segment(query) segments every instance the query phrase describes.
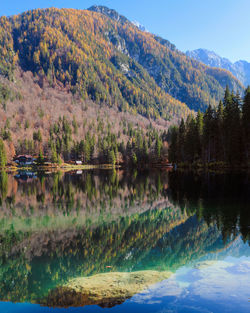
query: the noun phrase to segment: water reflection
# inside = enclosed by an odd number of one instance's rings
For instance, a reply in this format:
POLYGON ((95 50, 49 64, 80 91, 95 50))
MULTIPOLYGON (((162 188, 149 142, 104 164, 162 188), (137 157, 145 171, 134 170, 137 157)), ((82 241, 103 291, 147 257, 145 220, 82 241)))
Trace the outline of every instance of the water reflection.
POLYGON ((222 174, 210 173, 195 174, 191 172, 173 172, 169 174, 169 181, 171 193, 171 201, 176 204, 185 209, 190 213, 195 212, 199 218, 204 218, 208 224, 211 222, 215 221, 222 234, 225 239, 231 236, 235 236, 239 233, 241 233, 244 241, 250 241, 249 235, 250 217, 249 211, 250 207, 250 175, 244 172, 238 173, 226 173, 222 174))
POLYGON ((249 255, 249 248, 241 241, 249 242, 249 217, 246 213, 249 209, 249 177, 246 173, 238 174, 199 174, 172 172, 131 173, 114 171, 85 171, 81 173, 19 173, 15 175, 0 172, 1 211, 0 216, 0 295, 2 301, 27 302, 39 303, 45 298, 49 291, 75 277, 92 275, 109 271, 166 270, 175 271, 188 264, 194 264, 201 261, 221 258, 226 251, 232 255, 249 255))

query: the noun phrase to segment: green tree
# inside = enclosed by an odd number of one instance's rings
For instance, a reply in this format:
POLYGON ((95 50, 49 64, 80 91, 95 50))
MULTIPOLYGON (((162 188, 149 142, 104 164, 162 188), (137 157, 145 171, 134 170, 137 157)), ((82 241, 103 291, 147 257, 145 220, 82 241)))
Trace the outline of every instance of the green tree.
POLYGON ((211 106, 212 105, 209 105, 204 115, 204 122, 203 139, 204 153, 204 157, 206 162, 210 162, 212 160, 213 142, 214 136, 213 138, 214 132, 214 111, 211 106))
POLYGON ((1 138, 0 140, 0 167, 5 167, 7 162, 7 156, 6 151, 3 140, 1 138))
POLYGON ((114 150, 109 150, 108 153, 108 162, 113 165, 115 165, 116 161, 116 156, 114 150))
POLYGON ((203 113, 199 112, 201 111, 199 110, 196 117, 196 128, 195 133, 196 149, 196 153, 197 155, 201 160, 202 156, 202 146, 203 130, 204 126, 203 119, 203 113))
POLYGON ((245 95, 243 103, 242 112, 242 121, 243 131, 244 151, 244 158, 248 163, 250 160, 250 87, 249 85, 245 92, 245 95))
POLYGON ((88 163, 90 161, 91 153, 91 148, 89 142, 89 141, 87 138, 84 143, 83 150, 84 158, 84 162, 88 163))
POLYGON ((51 159, 52 163, 58 163, 58 156, 55 148, 52 149, 51 159))
POLYGON ((219 161, 224 161, 225 159, 225 147, 224 128, 224 108, 223 103, 224 102, 220 101, 218 107, 216 111, 215 124, 215 131, 217 135, 216 135, 215 139, 216 159, 219 161))
POLYGON ((185 149, 185 143, 186 129, 184 120, 182 119, 179 127, 179 131, 178 138, 179 136, 178 150, 177 152, 178 156, 178 160, 180 161, 184 161, 185 159, 185 152, 184 147, 185 149))
POLYGON ((43 154, 42 149, 40 149, 39 154, 37 161, 38 166, 39 165, 43 165, 44 163, 44 158, 43 154))
POLYGON ((169 131, 170 137, 169 156, 169 160, 172 162, 178 162, 179 160, 179 152, 178 154, 179 147, 178 143, 179 139, 178 137, 179 135, 179 131, 177 126, 173 126, 169 131))
POLYGON ((155 154, 157 158, 160 158, 163 145, 162 140, 158 137, 160 136, 157 136, 155 146, 155 154))

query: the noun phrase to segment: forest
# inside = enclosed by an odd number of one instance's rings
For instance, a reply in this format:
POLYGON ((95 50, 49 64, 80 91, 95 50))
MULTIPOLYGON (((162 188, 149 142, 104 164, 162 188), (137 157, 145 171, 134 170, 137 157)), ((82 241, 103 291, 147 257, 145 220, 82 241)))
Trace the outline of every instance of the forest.
POLYGON ((58 9, 33 10, 11 17, 0 17, 0 166, 5 166, 18 154, 29 154, 37 156, 40 164, 46 161, 59 164, 64 161, 80 159, 86 164, 95 163, 125 164, 137 167, 156 162, 167 161, 167 153, 169 137, 172 142, 169 156, 174 162, 223 161, 235 162, 247 161, 249 155, 247 121, 239 95, 230 94, 219 107, 218 111, 214 108, 223 95, 226 82, 231 90, 238 90, 243 95, 243 87, 238 80, 225 70, 211 68, 187 57, 166 40, 150 33, 141 31, 124 17, 117 22, 115 18, 119 14, 104 7, 93 7, 88 10, 58 9), (169 127, 182 119, 180 129, 174 128, 167 134, 169 127), (240 131, 230 126, 240 120, 240 131), (215 135, 219 126, 220 138, 215 135), (201 109, 195 119, 195 111, 201 109))
POLYGON ((170 160, 179 164, 186 165, 190 164, 197 165, 216 163, 217 166, 249 166, 250 156, 250 86, 246 90, 243 100, 237 92, 236 96, 227 86, 223 101, 220 101, 218 107, 213 108, 211 105, 206 109, 205 113, 198 112, 196 116, 189 116, 186 121, 182 120, 179 126, 175 126, 169 131, 171 140, 169 155, 170 160))
MULTIPOLYGON (((87 120, 83 120, 80 126, 74 116, 72 122, 63 115, 50 127, 48 140, 43 138, 42 133, 40 129, 33 131, 33 135, 31 139, 19 139, 15 150, 18 155, 24 154, 35 155, 39 156, 37 161, 41 166, 45 161, 49 161, 55 164, 61 164, 64 162, 74 160, 82 160, 84 164, 124 164, 135 167, 140 167, 147 166, 150 161, 160 160, 163 155, 164 149, 164 140, 166 146, 166 131, 160 132, 155 129, 150 123, 146 129, 138 127, 134 127, 133 124, 124 120, 120 121, 120 126, 117 132, 113 131, 111 123, 99 117, 89 125, 87 125, 87 120), (74 139, 79 130, 85 129, 85 134, 79 141, 74 139)), ((3 167, 7 165, 7 158, 4 140, 11 141, 11 134, 7 125, 1 130, 0 149, 0 166, 3 167)), ((27 121, 25 127, 30 127, 27 121)))
POLYGON ((101 13, 88 10, 52 9, 30 11, 8 18, 0 17, 0 73, 12 80, 15 75, 14 70, 18 67, 25 71, 30 71, 40 78, 40 84, 45 76, 52 86, 58 81, 74 93, 80 93, 83 99, 89 98, 98 103, 102 103, 141 114, 148 117, 158 118, 160 116, 167 120, 177 116, 185 115, 189 108, 204 111, 210 102, 214 103, 221 98, 226 83, 232 88, 242 91, 243 87, 235 77, 225 70, 210 68, 198 62, 187 57, 171 45, 168 41, 147 32, 142 32, 127 20, 118 22, 106 13, 105 9, 101 13))
MULTIPOLYGON (((57 164, 72 160, 82 160, 84 164, 109 164, 143 168, 152 166, 152 164, 170 161, 182 166, 189 165, 197 166, 214 165, 218 167, 231 166, 249 166, 250 150, 250 86, 246 89, 244 99, 226 87, 224 98, 215 108, 209 105, 204 113, 200 112, 188 116, 186 120, 182 119, 179 125, 159 130, 150 123, 143 127, 123 119, 119 121, 119 126, 114 129, 114 124, 101 116, 97 116, 96 120, 88 121, 87 117, 79 123, 74 115, 72 120, 63 115, 49 127, 49 136, 44 138, 41 128, 33 131, 32 138, 19 139, 15 148, 16 154, 38 155, 38 162, 42 164, 47 161, 57 164)), ((9 122, 7 119, 5 125, 0 131, 0 164, 3 168, 8 163, 6 152, 6 142, 11 142, 12 138, 9 122)), ((28 129, 30 127, 28 119, 23 127, 28 129)))

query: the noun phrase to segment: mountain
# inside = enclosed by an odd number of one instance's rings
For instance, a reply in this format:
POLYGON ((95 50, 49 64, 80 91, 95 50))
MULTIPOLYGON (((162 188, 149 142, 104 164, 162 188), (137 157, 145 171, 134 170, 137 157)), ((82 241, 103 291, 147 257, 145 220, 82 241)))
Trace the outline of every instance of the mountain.
POLYGON ((221 57, 217 54, 215 52, 204 49, 196 49, 198 50, 188 51, 187 50, 186 55, 207 65, 213 67, 225 69, 231 72, 243 85, 247 87, 250 83, 250 64, 246 61, 241 60, 234 63, 233 63, 229 60, 226 58, 221 57))
POLYGON ((102 6, 94 6, 87 10, 65 9, 37 9, 13 16, 0 18, 0 101, 1 105, 0 135, 5 142, 6 149, 11 151, 10 155, 17 153, 38 153, 41 149, 48 155, 58 154, 68 159, 70 155, 77 155, 81 149, 88 149, 82 155, 101 155, 107 162, 108 152, 118 147, 112 144, 111 136, 115 136, 124 156, 135 154, 128 144, 128 152, 124 147, 130 142, 135 150, 135 141, 146 151, 153 152, 157 139, 157 130, 161 136, 169 126, 184 118, 194 110, 205 110, 209 103, 216 105, 223 96, 225 86, 243 93, 243 85, 228 71, 209 67, 188 57, 167 40, 148 32, 142 31, 125 17, 113 10, 102 6), (83 140, 88 142, 87 146, 79 143, 83 140))
MULTIPOLYGON (((2 28, 1 42, 3 47, 0 55, 4 58, 8 72, 14 64, 19 64, 23 70, 58 80, 75 91, 80 91, 84 97, 89 97, 93 100, 107 102, 111 105, 119 103, 120 108, 128 106, 137 107, 140 114, 151 115, 148 108, 152 106, 153 116, 165 114, 166 104, 174 100, 169 95, 186 104, 192 109, 205 109, 209 102, 214 104, 222 97, 224 89, 227 83, 230 88, 243 90, 241 84, 228 72, 207 67, 200 63, 195 62, 176 49, 167 41, 150 33, 142 32, 129 21, 115 11, 102 6, 93 6, 89 10, 57 9, 34 10, 7 19, 3 16, 0 23, 2 28)), ((3 72, 4 63, 1 67, 3 72)))
POLYGON ((146 31, 147 33, 147 30, 144 25, 141 24, 137 21, 132 21, 132 22, 138 29, 142 31, 146 31))
MULTIPOLYGON (((225 71, 219 71, 213 68, 204 67, 201 63, 194 62, 188 58, 181 52, 177 50, 175 46, 168 41, 158 36, 148 33, 143 33, 136 31, 132 37, 128 35, 127 31, 118 28, 118 36, 123 40, 126 47, 126 52, 128 56, 136 61, 145 68, 150 75, 163 90, 182 102, 187 104, 189 108, 196 110, 200 109, 204 111, 209 103, 215 104, 223 95, 227 83, 231 89, 242 91, 242 85, 229 73, 225 71)), ((127 24, 127 30, 131 23, 124 17, 113 10, 103 6, 93 6, 89 10, 100 13, 116 21, 118 21, 123 25, 127 24)))

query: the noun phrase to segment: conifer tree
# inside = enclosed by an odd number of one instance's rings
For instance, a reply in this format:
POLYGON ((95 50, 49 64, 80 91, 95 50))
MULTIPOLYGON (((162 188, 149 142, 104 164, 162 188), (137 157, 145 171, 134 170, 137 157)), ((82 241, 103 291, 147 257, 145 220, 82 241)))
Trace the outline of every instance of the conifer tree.
POLYGON ((37 162, 39 165, 43 165, 44 163, 44 158, 43 154, 42 149, 40 149, 39 154, 37 161, 37 162))
POLYGON ((180 161, 184 161, 185 159, 185 150, 184 152, 185 143, 186 129, 185 124, 183 119, 182 119, 180 124, 178 138, 179 136, 178 148, 179 148, 177 153, 179 154, 178 158, 180 161))
POLYGON ((115 165, 116 161, 116 158, 114 150, 109 150, 108 153, 108 160, 109 164, 115 165))
POLYGON ((244 99, 243 103, 242 112, 242 122, 243 132, 244 152, 244 157, 247 162, 249 162, 250 158, 250 86, 248 86, 248 87, 246 90, 244 99))
POLYGON ((206 161, 209 162, 211 161, 212 157, 213 136, 213 113, 214 113, 212 108, 211 105, 209 105, 204 115, 204 124, 203 137, 204 155, 206 161))
POLYGON ((157 136, 155 146, 155 153, 157 158, 160 158, 163 145, 162 140, 158 137, 160 136, 157 136))
POLYGON ((199 110, 196 117, 196 130, 195 139, 197 143, 196 146, 196 153, 199 158, 201 158, 202 152, 202 145, 203 127, 204 127, 203 122, 203 115, 199 110))
POLYGON ((0 167, 5 167, 7 162, 7 158, 6 151, 3 140, 1 138, 0 140, 0 167))
POLYGON ((221 161, 225 160, 225 151, 224 146, 225 148, 224 133, 224 108, 223 103, 224 102, 220 101, 218 107, 216 111, 215 124, 215 130, 216 134, 215 139, 215 144, 216 154, 217 160, 221 161))

